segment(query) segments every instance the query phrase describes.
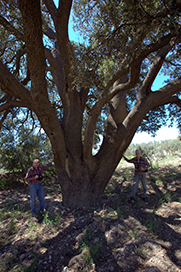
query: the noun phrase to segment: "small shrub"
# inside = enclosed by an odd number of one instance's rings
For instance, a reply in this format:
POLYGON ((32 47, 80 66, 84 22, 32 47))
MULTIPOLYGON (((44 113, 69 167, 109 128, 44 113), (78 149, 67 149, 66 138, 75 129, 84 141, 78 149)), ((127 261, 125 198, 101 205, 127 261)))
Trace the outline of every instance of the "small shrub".
POLYGON ((136 229, 134 225, 133 227, 129 229, 128 234, 130 238, 136 239, 137 235, 136 233, 136 229))
POLYGON ((63 213, 63 210, 61 214, 53 215, 52 221, 54 225, 59 226, 61 222, 62 218, 62 216, 64 212, 63 213))
POLYGON ((159 223, 157 219, 155 218, 149 218, 146 223, 147 228, 154 234, 157 234, 157 231, 159 227, 159 223))
POLYGON ((154 176, 150 176, 150 180, 153 182, 157 181, 156 180, 156 178, 154 176))
POLYGON ((116 211, 117 211, 117 214, 118 218, 122 217, 123 215, 123 210, 122 212, 119 206, 116 211))
POLYGON ((170 203, 172 200, 171 193, 169 192, 168 191, 165 195, 165 199, 167 203, 170 203))
POLYGON ((166 202, 169 203, 172 201, 171 193, 169 192, 166 193, 160 198, 159 203, 160 205, 166 202))
POLYGON ((0 189, 3 189, 9 185, 8 179, 4 177, 3 177, 1 178, 0 179, 0 189))
POLYGON ((38 264, 38 259, 36 258, 33 262, 31 266, 28 268, 23 271, 25 272, 35 272, 38 270, 36 268, 38 264))
POLYGON ((110 185, 108 185, 105 190, 104 193, 107 194, 113 194, 114 190, 114 188, 110 185))
POLYGON ((89 248, 88 247, 84 248, 84 249, 82 253, 83 263, 83 270, 84 272, 88 272, 91 271, 93 262, 93 260, 89 251, 89 248))
POLYGON ((154 169, 158 169, 159 168, 159 164, 160 163, 156 162, 150 166, 152 167, 150 168, 154 169))
POLYGON ((29 228, 28 226, 28 230, 30 230, 37 227, 37 223, 32 224, 29 228))
POLYGON ((156 213, 155 205, 153 205, 152 210, 153 210, 153 214, 157 214, 156 213))
POLYGON ((92 241, 93 237, 93 233, 91 229, 87 228, 85 231, 84 238, 83 236, 83 241, 86 245, 90 243, 92 241))
POLYGON ((63 210, 61 214, 53 215, 50 219, 49 215, 49 212, 45 210, 44 214, 41 215, 40 213, 40 220, 42 216, 43 222, 44 224, 55 225, 55 226, 59 226, 62 219, 63 212, 63 210))
POLYGON ((135 245, 134 251, 135 253, 136 254, 140 257, 145 260, 146 258, 146 254, 143 250, 137 249, 139 248, 135 245))
MULTIPOLYGON (((80 242, 81 248, 83 253, 84 251, 88 253, 89 253, 87 257, 91 257, 91 259, 97 257, 98 257, 100 246, 101 248, 101 243, 98 241, 94 241, 94 238, 93 233, 91 229, 87 228, 85 231, 85 233, 81 241, 80 242)), ((90 265, 92 264, 91 262, 90 265)))
POLYGON ((9 226, 9 231, 11 236, 12 235, 18 232, 18 228, 16 228, 14 220, 14 218, 11 218, 9 226))

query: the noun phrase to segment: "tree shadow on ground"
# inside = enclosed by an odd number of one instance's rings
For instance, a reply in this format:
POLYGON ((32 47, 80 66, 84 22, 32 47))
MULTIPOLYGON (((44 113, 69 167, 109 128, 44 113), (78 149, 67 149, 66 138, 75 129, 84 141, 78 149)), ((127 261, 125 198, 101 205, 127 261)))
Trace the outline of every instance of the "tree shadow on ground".
POLYGON ((181 249, 180 248, 181 242, 181 237, 180 233, 176 232, 172 227, 170 227, 171 224, 175 225, 179 223, 175 219, 180 217, 179 214, 175 214, 173 218, 173 216, 169 216, 165 218, 162 216, 154 214, 148 213, 145 209, 140 211, 140 215, 139 213, 135 214, 135 213, 131 215, 137 220, 144 226, 154 235, 155 235, 155 240, 158 241, 162 241, 161 246, 161 247, 165 249, 168 257, 170 258, 173 263, 181 268, 181 261, 176 256, 176 252, 181 249), (168 246, 163 245, 168 243, 168 246))
POLYGON ((112 253, 112 251, 109 247, 105 238, 105 227, 100 220, 94 220, 94 213, 86 211, 87 215, 85 214, 85 210, 78 210, 80 211, 74 214, 74 221, 60 231, 58 235, 52 239, 47 239, 44 247, 47 248, 47 251, 39 257, 38 271, 48 271, 47 260, 49 260, 51 255, 51 266, 53 269, 53 271, 62 271, 63 268, 67 266, 74 270, 71 271, 89 271, 94 263, 98 269, 107 266, 107 272, 112 271, 122 271, 116 261, 112 253), (114 270, 109 270, 109 267, 114 270))
MULTIPOLYGON (((166 167, 166 174, 162 168, 161 168, 151 172, 148 177, 149 188, 152 188, 151 193, 149 191, 149 196, 148 203, 144 203, 140 200, 141 196, 138 189, 138 197, 137 201, 133 204, 129 204, 129 211, 131 216, 132 216, 141 223, 141 225, 146 227, 148 231, 155 235, 155 240, 157 241, 162 240, 161 248, 165 249, 167 255, 173 263, 177 266, 181 268, 181 258, 175 255, 180 255, 180 250, 181 238, 180 231, 173 230, 174 226, 175 226, 180 224, 181 210, 165 217, 156 214, 156 209, 159 209, 164 203, 168 203, 167 205, 171 205, 169 203, 174 201, 180 203, 181 201, 181 190, 179 186, 180 181, 174 180, 176 178, 181 178, 180 169, 173 166, 170 173, 169 168, 170 167, 166 167), (161 182, 159 187, 156 182, 160 178, 159 182, 161 182), (173 181, 174 183, 172 187, 173 181), (168 246, 165 245, 168 244, 168 246)), ((124 198, 126 194, 129 198, 128 192, 130 191, 130 184, 124 179, 125 183, 121 193, 118 195, 124 198)), ((114 179, 114 184, 115 190, 112 190, 113 194, 117 192, 118 184, 117 186, 114 179)), ((123 170, 119 172, 123 174, 123 170)), ((118 178, 118 172, 117 175, 118 178)))
MULTIPOLYGON (((181 191, 179 179, 175 181, 175 187, 171 188, 172 178, 171 174, 175 176, 178 172, 167 173, 166 177, 168 181, 166 187, 161 181, 158 185, 156 175, 162 177, 156 170, 155 173, 150 173, 150 176, 155 177, 155 180, 150 180, 148 175, 149 197, 147 204, 139 198, 142 190, 138 190, 138 200, 134 203, 128 203, 128 199, 132 184, 132 180, 127 178, 126 174, 115 177, 111 180, 103 197, 95 206, 88 209, 76 209, 74 210, 64 209, 58 189, 58 183, 51 186, 47 183, 46 201, 46 207, 47 223, 38 224, 33 218, 31 224, 20 218, 23 227, 19 229, 19 235, 20 239, 16 240, 12 239, 5 246, 2 244, 0 249, 3 257, 8 251, 8 247, 11 254, 11 264, 22 265, 26 262, 26 272, 31 271, 62 271, 63 267, 68 265, 72 271, 82 271, 91 268, 92 263, 94 263, 97 271, 103 272, 114 271, 124 271, 128 272, 137 271, 167 271, 160 268, 154 261, 155 254, 161 254, 165 256, 171 265, 176 265, 178 269, 181 268, 181 261, 179 257, 181 239, 179 231, 179 212, 173 210, 170 214, 163 215, 161 209, 167 209, 172 203, 167 203, 166 194, 170 196, 171 201, 175 201, 179 204, 181 191), (31 236, 26 239, 24 229, 34 228, 31 236), (54 219, 56 215, 61 213, 60 221, 54 225, 54 219), (40 228, 44 233, 43 239, 40 232, 34 239, 33 236, 40 228), (56 234, 51 239, 51 233, 56 230, 56 234), (149 260, 153 260, 152 264, 149 260)), ((2 200, 2 205, 9 209, 13 208, 18 211, 18 204, 25 211, 29 209, 29 194, 28 190, 21 195, 21 191, 11 191, 11 197, 7 194, 2 200)))

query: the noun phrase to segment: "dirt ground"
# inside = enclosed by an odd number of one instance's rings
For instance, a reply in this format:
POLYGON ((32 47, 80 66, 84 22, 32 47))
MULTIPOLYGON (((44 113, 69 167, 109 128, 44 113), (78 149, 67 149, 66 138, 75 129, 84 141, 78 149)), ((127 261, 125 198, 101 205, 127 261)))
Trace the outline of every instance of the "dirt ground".
MULTIPOLYGON (((147 176, 148 186, 148 199, 146 203, 141 200, 142 189, 140 183, 137 195, 137 200, 133 203, 128 202, 132 184, 133 170, 129 168, 117 170, 107 187, 105 193, 98 203, 88 209, 65 209, 62 204, 61 189, 55 178, 47 177, 43 183, 45 195, 46 211, 43 219, 31 216, 29 204, 29 190, 27 185, 23 184, 17 188, 0 190, 0 271, 33 271, 74 272, 78 271, 117 272, 121 271, 130 272, 157 272, 168 271, 176 272, 181 271, 181 165, 161 167, 150 170, 147 176)), ((3 175, 0 179, 5 179, 7 175, 3 175)))

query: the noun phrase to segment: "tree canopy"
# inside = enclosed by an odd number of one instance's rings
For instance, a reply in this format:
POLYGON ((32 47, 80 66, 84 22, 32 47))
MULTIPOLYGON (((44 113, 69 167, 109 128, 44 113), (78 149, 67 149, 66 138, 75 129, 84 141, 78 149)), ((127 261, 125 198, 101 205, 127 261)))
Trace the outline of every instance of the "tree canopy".
POLYGON ((0 49, 0 82, 1 86, 0 109, 1 115, 0 126, 3 127, 6 119, 16 115, 16 120, 26 123, 26 129, 36 126, 42 126, 50 140, 55 158, 55 164, 62 188, 65 203, 70 206, 79 206, 92 203, 103 191, 121 157, 123 152, 129 145, 135 133, 138 129, 153 133, 169 120, 171 125, 175 121, 180 129, 181 86, 180 69, 181 37, 181 0, 163 1, 159 0, 149 1, 117 1, 59 0, 57 8, 53 0, 36 1, 22 0, 15 1, 5 0, 0 2, 0 30, 1 34, 0 49), (74 29, 80 36, 80 42, 71 42, 68 31, 68 25, 72 11, 74 29), (156 91, 153 87, 155 78, 160 74, 166 75, 166 83, 156 91), (99 134, 104 136, 103 142, 98 153, 93 156, 92 149, 99 134), (78 193, 70 194, 71 190, 78 193))

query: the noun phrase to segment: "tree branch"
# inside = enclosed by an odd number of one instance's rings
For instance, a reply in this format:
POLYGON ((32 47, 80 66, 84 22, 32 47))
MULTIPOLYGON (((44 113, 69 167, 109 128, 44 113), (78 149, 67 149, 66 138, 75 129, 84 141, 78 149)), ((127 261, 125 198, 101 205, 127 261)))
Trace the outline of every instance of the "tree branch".
POLYGON ((59 6, 57 16, 56 25, 55 25, 57 36, 57 42, 61 58, 64 71, 64 76, 65 80, 66 90, 68 90, 72 89, 72 84, 73 80, 71 74, 71 64, 72 50, 68 34, 68 25, 71 8, 72 4, 72 0, 68 0, 64 1, 65 0, 59 0, 59 6))
POLYGON ((15 97, 27 105, 28 105, 28 107, 33 109, 33 101, 31 97, 30 92, 20 83, 19 82, 14 75, 11 74, 8 70, 3 64, 1 60, 0 61, 0 78, 1 88, 3 92, 10 96, 15 97))
POLYGON ((0 15, 0 24, 7 30, 11 32, 11 35, 12 33, 15 37, 16 35, 16 38, 22 41, 24 41, 24 35, 17 29, 7 21, 4 17, 0 15))
POLYGON ((40 1, 34 0, 31 1, 27 0, 18 0, 18 4, 23 18, 24 34, 26 45, 27 53, 28 67, 30 71, 31 79, 31 91, 33 99, 38 102, 42 97, 42 96, 48 100, 48 96, 45 75, 45 70, 46 66, 44 50, 42 36, 42 23, 41 16, 40 1))
POLYGON ((34 0, 17 0, 22 16, 23 20, 24 36, 26 44, 27 54, 28 67, 30 71, 31 79, 31 92, 27 89, 20 83, 17 80, 6 68, 0 61, 0 80, 4 92, 11 95, 15 97, 24 103, 33 111, 34 111, 38 118, 45 131, 50 139, 52 145, 52 149, 55 156, 55 160, 58 164, 59 168, 61 166, 63 170, 65 166, 66 150, 64 137, 61 125, 53 108, 48 98, 48 94, 47 90, 45 74, 46 66, 45 54, 43 45, 42 32, 42 25, 41 14, 40 1, 34 0))
MULTIPOLYGON (((80 94, 79 92, 81 98, 82 110, 83 111, 84 111, 86 104, 86 102, 90 99, 94 99, 95 101, 97 100, 96 96, 92 94, 88 96, 89 90, 89 88, 85 87, 82 86, 80 90, 80 94)), ((90 81, 90 76, 95 72, 91 69, 87 69, 89 70, 85 71, 84 76, 83 76, 85 79, 90 81)), ((88 106, 87 108, 89 108, 88 106)))
POLYGON ((97 119, 102 109, 103 105, 107 103, 109 101, 116 95, 120 92, 123 92, 129 89, 130 89, 138 82, 140 73, 140 68, 142 60, 132 62, 130 66, 130 76, 128 81, 127 82, 123 81, 123 82, 117 85, 115 83, 115 86, 112 91, 108 94, 104 96, 96 102, 91 111, 91 112, 85 133, 84 146, 84 156, 86 159, 92 157, 92 148, 94 131, 96 124, 97 119))
POLYGON ((129 65, 128 67, 129 59, 127 56, 122 62, 116 73, 110 78, 105 87, 101 95, 102 95, 108 91, 106 90, 109 90, 116 81, 120 79, 120 78, 126 74, 128 74, 129 70, 129 65))
POLYGON ((141 86, 138 96, 138 98, 144 97, 146 94, 147 93, 151 91, 151 87, 153 83, 161 68, 166 56, 170 50, 171 48, 170 44, 168 44, 162 48, 158 51, 157 55, 154 60, 141 86))
POLYGON ((149 95, 143 99, 141 100, 137 100, 134 106, 127 116, 123 122, 124 127, 127 129, 128 135, 131 134, 136 131, 141 122, 145 115, 147 113, 152 109, 160 105, 162 105, 165 100, 170 98, 172 95, 177 93, 181 91, 181 78, 179 78, 175 80, 165 86, 154 92, 149 93, 149 95), (129 128, 131 128, 131 132, 130 130, 129 128))
POLYGON ((9 99, 11 98, 11 96, 6 94, 0 99, 0 103, 4 103, 5 102, 9 99))
POLYGON ((50 65, 50 69, 52 76, 54 79, 56 85, 58 89, 59 94, 63 101, 65 101, 65 87, 63 71, 62 63, 60 55, 57 49, 54 48, 51 52, 49 49, 45 48, 45 57, 47 58, 50 65))
POLYGON ((47 26, 45 30, 43 32, 48 38, 52 40, 56 40, 57 36, 56 38, 56 33, 49 27, 47 26))
MULTIPOLYGON (((123 62, 121 66, 118 70, 116 74, 110 79, 106 85, 106 86, 101 94, 101 96, 105 95, 110 88, 111 88, 115 81, 116 81, 121 77, 128 73, 130 69, 130 71, 132 74, 132 82, 133 82, 137 81, 133 79, 133 76, 137 77, 136 74, 138 74, 134 70, 135 68, 138 72, 140 69, 140 67, 142 62, 150 53, 154 52, 167 45, 171 40, 174 36, 173 34, 169 34, 165 36, 164 36, 154 43, 149 44, 145 49, 141 51, 137 57, 129 63, 129 59, 128 57, 123 60, 123 62), (128 66, 127 67, 127 68, 124 67, 128 66)), ((119 84, 111 93, 107 94, 109 100, 115 95, 119 92, 119 84), (110 99, 109 97, 110 95, 110 99)), ((179 32, 179 37, 181 34, 181 29, 179 32)))
POLYGON ((167 104, 175 104, 179 107, 181 108, 181 98, 180 100, 177 96, 174 96, 167 98, 160 103, 159 103, 150 110, 154 110, 154 108, 161 106, 163 106, 167 104))
POLYGON ((28 68, 27 69, 27 73, 26 78, 24 78, 21 82, 21 84, 25 86, 26 84, 27 86, 27 83, 31 80, 30 76, 30 72, 28 68))
POLYGON ((26 105, 20 101, 15 101, 11 100, 2 105, 0 105, 0 112, 7 110, 10 108, 21 107, 27 107, 27 105, 26 105))
MULTIPOLYGON (((94 131, 96 124, 97 119, 101 111, 103 105, 109 101, 116 95, 120 92, 123 91, 127 90, 131 88, 136 84, 139 79, 140 71, 140 67, 142 62, 150 53, 154 52, 167 45, 173 37, 173 35, 172 34, 168 34, 156 42, 149 45, 130 63, 129 68, 130 72, 130 76, 128 82, 117 85, 111 92, 107 94, 107 88, 105 88, 101 95, 101 96, 94 106, 93 106, 85 132, 84 147, 84 155, 85 159, 90 159, 92 156, 92 148, 94 131)), ((118 79, 116 76, 122 76, 125 75, 128 70, 128 69, 122 67, 117 73, 117 74, 118 75, 114 76, 114 79, 118 79)), ((106 87, 111 87, 111 84, 113 84, 113 77, 108 83, 106 87)), ((181 32, 180 30, 179 34, 179 36, 181 32)))
POLYGON ((21 48, 20 51, 19 49, 16 55, 16 68, 14 72, 14 73, 19 75, 20 63, 20 58, 26 53, 26 49, 25 48, 21 48))
POLYGON ((61 15, 64 17, 61 20, 61 21, 65 27, 68 27, 68 25, 70 14, 71 9, 72 5, 72 2, 74 1, 70 0, 59 0, 59 5, 58 9, 59 15, 61 15))
POLYGON ((181 92, 181 77, 172 81, 168 84, 154 92, 152 92, 149 96, 149 102, 147 103, 150 103, 150 109, 151 109, 163 104, 163 100, 164 101, 171 98, 173 94, 175 94, 179 92, 181 92))
POLYGON ((45 5, 51 16, 54 23, 55 26, 56 24, 56 19, 57 13, 57 9, 53 0, 43 0, 43 2, 45 5))
MULTIPOLYGON (((111 116, 116 124, 117 125, 123 121, 128 113, 127 111, 126 102, 126 91, 122 92, 120 92, 115 96, 114 96, 110 104, 110 112, 111 116)), ((128 76, 127 75, 121 78, 114 84, 113 88, 122 83, 128 82, 127 81, 128 76)), ((108 124, 109 126, 109 121, 108 124)))
POLYGON ((132 84, 132 83, 133 82, 129 81, 125 83, 119 84, 119 89, 115 89, 118 91, 114 92, 113 92, 109 95, 104 97, 98 101, 96 103, 93 107, 89 118, 85 132, 84 145, 83 153, 85 161, 86 160, 90 160, 92 156, 92 151, 93 139, 94 131, 96 124, 97 119, 101 111, 104 104, 108 101, 115 95, 119 92, 128 90, 132 84))
MULTIPOLYGON (((113 78, 117 80, 120 79, 116 77, 125 75, 130 69, 130 78, 127 84, 131 85, 128 87, 133 87, 136 82, 137 82, 139 73, 140 71, 140 67, 142 62, 149 54, 158 50, 161 48, 166 47, 164 48, 162 53, 162 49, 160 52, 160 55, 162 59, 163 57, 161 54, 165 55, 164 50, 167 50, 167 47, 171 40, 172 39, 174 35, 170 34, 168 34, 156 42, 149 45, 141 52, 140 53, 129 65, 129 70, 124 68, 120 69, 120 75, 118 70, 118 74, 113 78)), ((121 85, 117 85, 109 94, 107 94, 106 102, 112 98, 114 96, 120 91, 122 90, 122 83, 121 85)), ((106 87, 102 93, 106 93, 107 87, 109 87, 110 88, 113 83, 113 79, 109 81, 106 87)), ((181 36, 181 29, 180 29, 177 36, 181 36)), ((153 76, 152 80, 154 78, 153 76)))

